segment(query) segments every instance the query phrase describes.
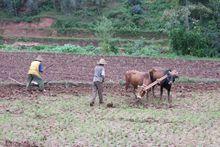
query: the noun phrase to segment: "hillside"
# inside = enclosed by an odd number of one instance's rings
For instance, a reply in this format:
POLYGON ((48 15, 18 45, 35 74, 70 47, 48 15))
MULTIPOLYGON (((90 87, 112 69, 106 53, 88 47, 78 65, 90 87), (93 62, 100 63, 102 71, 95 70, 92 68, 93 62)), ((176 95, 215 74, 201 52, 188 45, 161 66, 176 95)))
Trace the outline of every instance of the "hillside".
POLYGON ((95 24, 99 21, 102 16, 106 16, 107 18, 111 20, 114 28, 114 38, 120 38, 125 39, 120 42, 127 42, 143 38, 147 41, 152 40, 151 43, 157 42, 162 43, 167 41, 167 33, 163 31, 165 27, 163 22, 162 22, 161 18, 165 9, 169 9, 175 5, 169 1, 150 1, 142 3, 143 12, 140 16, 139 14, 133 15, 130 11, 131 8, 126 1, 117 1, 113 0, 105 3, 97 13, 96 6, 88 3, 83 5, 83 8, 74 12, 71 12, 71 14, 66 14, 62 12, 57 12, 53 9, 45 10, 41 10, 41 12, 36 15, 30 16, 25 15, 20 17, 8 17, 5 11, 1 11, 0 16, 1 22, 0 27, 0 31, 2 35, 13 40, 18 40, 24 38, 28 40, 32 40, 42 42, 40 38, 44 38, 44 40, 48 40, 45 43, 59 42, 57 43, 62 44, 73 42, 76 43, 72 40, 77 40, 85 42, 89 39, 95 46, 97 43, 97 39, 95 35, 95 24), (46 26, 43 24, 48 24, 46 26))
MULTIPOLYGON (((138 50, 141 48, 150 46, 154 48, 161 49, 161 53, 165 50, 171 50, 167 52, 177 52, 177 54, 183 54, 197 56, 207 56, 206 52, 205 48, 209 48, 210 52, 208 56, 219 56, 220 51, 218 49, 219 45, 218 40, 219 36, 218 25, 218 18, 219 10, 212 4, 220 4, 215 0, 208 2, 190 0, 186 11, 182 0, 178 1, 174 0, 149 0, 145 1, 139 0, 108 0, 98 0, 89 1, 67 0, 61 1, 57 0, 53 1, 48 0, 30 1, 24 1, 16 0, 17 3, 6 1, 0 1, 0 34, 5 42, 10 44, 19 41, 24 41, 37 42, 41 44, 54 45, 59 45, 70 44, 84 46, 90 45, 103 47, 106 52, 115 52, 115 48, 134 48, 138 50), (188 18, 188 26, 192 32, 189 32, 189 36, 196 35, 190 40, 185 40, 184 45, 188 42, 201 42, 203 43, 192 45, 188 45, 181 49, 178 41, 174 42, 168 36, 173 29, 185 27, 185 18, 186 13, 188 18), (199 38, 205 35, 204 42, 195 38, 199 38), (184 51, 188 48, 193 51, 184 51), (180 48, 181 51, 175 51, 180 48), (208 25, 208 27, 202 27, 208 25), (171 47, 169 43, 171 41, 171 47), (214 47, 216 49, 210 49, 214 47)), ((178 39, 183 39, 177 33, 172 36, 178 39)))

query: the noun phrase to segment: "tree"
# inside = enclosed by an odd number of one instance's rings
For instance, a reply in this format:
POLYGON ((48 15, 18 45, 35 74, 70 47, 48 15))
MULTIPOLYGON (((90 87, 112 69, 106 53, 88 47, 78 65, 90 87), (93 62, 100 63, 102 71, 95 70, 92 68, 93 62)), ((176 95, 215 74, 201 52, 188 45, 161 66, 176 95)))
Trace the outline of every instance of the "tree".
POLYGON ((73 12, 79 9, 81 9, 82 4, 82 0, 63 0, 61 1, 60 2, 60 7, 62 12, 66 14, 72 13, 73 12))
POLYGON ((34 0, 27 0, 26 4, 27 12, 28 14, 32 14, 32 15, 37 13, 38 11, 38 1, 34 0))
POLYGON ((3 0, 4 5, 5 9, 8 13, 13 15, 18 16, 18 11, 21 5, 22 4, 20 0, 3 0))
MULTIPOLYGON (((189 29, 189 15, 185 15, 185 26, 188 31, 189 29)), ((185 3, 186 9, 190 9, 189 8, 188 0, 185 0, 185 3)))
POLYGON ((53 6, 56 10, 57 11, 61 11, 61 9, 60 0, 52 0, 53 4, 53 6))
POLYGON ((113 45, 111 41, 112 37, 114 33, 113 29, 114 31, 113 25, 111 21, 112 20, 110 20, 103 16, 101 20, 100 20, 96 26, 95 31, 96 29, 96 34, 95 34, 100 41, 99 44, 102 50, 106 53, 112 52, 117 53, 117 51, 115 47, 113 45))

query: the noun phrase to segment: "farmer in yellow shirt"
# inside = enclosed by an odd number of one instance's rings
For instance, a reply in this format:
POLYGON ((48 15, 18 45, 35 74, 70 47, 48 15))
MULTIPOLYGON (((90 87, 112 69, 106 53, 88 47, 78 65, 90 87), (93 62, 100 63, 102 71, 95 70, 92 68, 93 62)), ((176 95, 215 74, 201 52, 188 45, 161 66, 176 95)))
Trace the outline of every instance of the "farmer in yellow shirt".
POLYGON ((31 64, 29 68, 28 74, 28 78, 26 88, 29 89, 32 81, 34 81, 38 83, 39 89, 41 91, 45 90, 44 89, 44 83, 42 79, 41 75, 43 71, 43 66, 41 62, 43 61, 43 58, 39 55, 31 64))

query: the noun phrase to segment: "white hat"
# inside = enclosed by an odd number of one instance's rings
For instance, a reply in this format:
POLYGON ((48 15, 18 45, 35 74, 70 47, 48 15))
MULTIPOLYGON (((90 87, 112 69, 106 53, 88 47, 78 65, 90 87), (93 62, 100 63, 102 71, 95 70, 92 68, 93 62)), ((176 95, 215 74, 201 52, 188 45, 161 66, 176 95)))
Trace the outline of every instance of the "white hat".
POLYGON ((101 58, 97 63, 98 64, 103 64, 103 65, 108 63, 104 60, 106 59, 101 58))
POLYGON ((39 61, 41 61, 39 62, 43 61, 43 59, 39 54, 38 57, 34 60, 39 61))

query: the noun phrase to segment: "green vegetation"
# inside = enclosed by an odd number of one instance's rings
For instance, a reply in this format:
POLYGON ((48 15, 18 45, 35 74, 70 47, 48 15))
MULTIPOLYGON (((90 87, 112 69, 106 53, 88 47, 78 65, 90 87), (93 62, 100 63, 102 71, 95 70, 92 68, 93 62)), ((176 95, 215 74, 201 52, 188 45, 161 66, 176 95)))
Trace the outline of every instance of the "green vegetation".
POLYGON ((186 77, 180 76, 182 77, 179 77, 177 82, 182 83, 196 83, 200 82, 205 83, 217 83, 215 82, 219 83, 220 81, 220 79, 206 78, 200 78, 192 77, 194 78, 190 77, 186 77))
POLYGON ((171 44, 175 53, 182 55, 189 55, 201 57, 208 56, 214 56, 217 54, 212 53, 211 50, 208 50, 208 45, 209 43, 207 38, 203 37, 203 35, 201 32, 197 31, 189 31, 185 32, 185 29, 182 28, 172 29, 170 36, 171 36, 171 44))
MULTIPOLYGON (((95 0, 83 0, 85 1, 77 0, 53 0, 36 1, 30 0, 25 1, 17 0, 4 0, 0 2, 0 18, 3 20, 7 19, 11 20, 31 22, 37 21, 42 17, 50 17, 56 20, 51 29, 57 30, 58 34, 71 37, 78 33, 90 34, 93 38, 95 36, 102 50, 107 54, 117 54, 120 50, 121 47, 136 46, 136 41, 132 41, 133 45, 122 42, 125 38, 142 40, 143 37, 144 42, 149 42, 150 39, 160 40, 170 38, 170 51, 180 55, 186 55, 202 57, 220 57, 220 46, 219 41, 220 31, 219 24, 220 4, 219 0, 211 0, 207 1, 201 0, 150 0, 146 1, 142 0, 121 0, 117 1, 95 0), (111 40, 119 40, 116 42, 111 40)), ((141 47, 131 49, 129 54, 133 54, 134 50, 139 50, 140 53, 146 51, 143 51, 147 44, 146 44, 141 47)), ((51 40, 56 41, 56 39, 50 37, 45 39, 51 41, 51 40)), ((165 46, 169 43, 167 42, 165 46)), ((157 42, 155 44, 157 47, 157 42)))
POLYGON ((0 45, 4 44, 3 43, 3 38, 0 34, 0 45))
MULTIPOLYGON (((152 100, 147 103, 155 104, 147 109, 140 105, 131 104, 132 98, 128 97, 111 96, 107 95, 105 101, 106 103, 113 102, 115 108, 108 108, 104 105, 100 106, 96 103, 94 107, 89 107, 89 103, 88 96, 82 95, 78 96, 68 95, 59 95, 51 97, 45 96, 38 96, 33 99, 22 96, 15 99, 2 99, 0 102, 1 107, 0 110, 0 142, 4 142, 5 139, 20 142, 26 141, 33 142, 40 146, 72 146, 76 145, 87 146, 139 146, 143 145, 158 146, 169 146, 174 145, 191 146, 196 145, 207 146, 211 145, 218 146, 219 142, 220 129, 218 124, 220 119, 219 107, 220 103, 219 99, 219 91, 211 91, 213 92, 195 93, 191 93, 191 96, 182 94, 178 93, 174 99, 175 108, 167 109, 165 103, 160 110, 156 108, 158 104, 152 100)), ((141 101, 146 104, 146 100, 141 101)))
POLYGON ((103 51, 103 52, 108 53, 112 52, 117 54, 118 52, 118 48, 117 48, 113 46, 113 42, 111 41, 111 37, 112 38, 114 33, 113 30, 112 22, 105 17, 103 17, 101 21, 99 23, 95 29, 96 31, 96 35, 100 40, 100 45, 99 45, 103 51))
POLYGON ((191 0, 189 2, 188 0, 180 2, 183 6, 164 12, 164 18, 169 20, 166 27, 170 30, 170 34, 171 46, 174 52, 184 55, 191 55, 201 57, 206 57, 204 56, 213 57, 220 57, 220 46, 219 42, 220 32, 219 20, 220 8, 220 1, 218 0, 202 1, 204 0, 191 0))
MULTIPOLYGON (((140 49, 135 50, 137 46, 138 47, 139 47, 144 43, 140 40, 135 43, 130 43, 130 45, 125 48, 121 48, 118 53, 111 52, 107 54, 113 56, 123 56, 140 57, 144 57, 165 58, 177 59, 192 60, 205 60, 220 61, 220 59, 218 58, 211 58, 205 57, 201 58, 193 56, 184 56, 173 53, 166 47, 161 46, 163 45, 148 45, 140 49)), ((20 46, 12 45, 0 45, 0 51, 9 51, 30 52, 47 52, 64 53, 68 53, 84 55, 99 55, 104 54, 102 49, 99 47, 95 47, 91 45, 86 46, 82 47, 76 45, 66 44, 62 46, 54 45, 42 45, 32 46, 18 45, 20 46)))

